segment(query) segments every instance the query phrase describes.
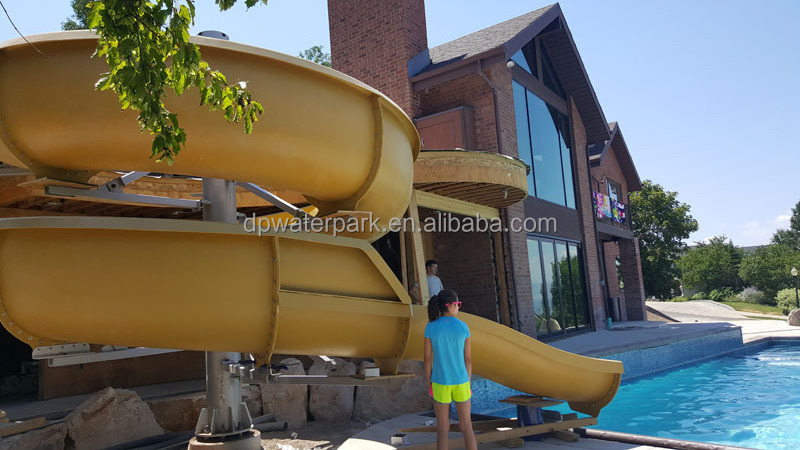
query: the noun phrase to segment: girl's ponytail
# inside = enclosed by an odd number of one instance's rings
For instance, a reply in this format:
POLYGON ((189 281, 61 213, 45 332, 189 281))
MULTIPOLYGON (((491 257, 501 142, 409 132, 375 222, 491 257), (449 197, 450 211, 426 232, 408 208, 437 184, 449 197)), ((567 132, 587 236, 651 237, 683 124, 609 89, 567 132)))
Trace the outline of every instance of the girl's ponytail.
POLYGON ((428 308, 428 312, 429 322, 432 322, 439 318, 440 314, 441 314, 439 302, 438 295, 434 295, 429 299, 428 308))
POLYGON ((457 295, 454 290, 444 289, 437 294, 431 297, 428 304, 428 310, 429 322, 435 321, 437 319, 447 310, 447 304, 458 299, 457 295))

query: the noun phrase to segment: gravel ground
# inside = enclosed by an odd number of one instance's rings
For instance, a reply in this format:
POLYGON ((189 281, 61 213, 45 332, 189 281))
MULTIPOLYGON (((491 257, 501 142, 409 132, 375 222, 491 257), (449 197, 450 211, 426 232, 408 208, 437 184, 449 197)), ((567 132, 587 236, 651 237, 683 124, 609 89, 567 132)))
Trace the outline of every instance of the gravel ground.
POLYGON ((374 424, 369 421, 351 420, 346 422, 333 423, 329 422, 310 422, 304 426, 286 431, 279 431, 262 433, 262 448, 266 450, 310 450, 314 449, 325 450, 338 448, 342 443, 355 434, 374 424))

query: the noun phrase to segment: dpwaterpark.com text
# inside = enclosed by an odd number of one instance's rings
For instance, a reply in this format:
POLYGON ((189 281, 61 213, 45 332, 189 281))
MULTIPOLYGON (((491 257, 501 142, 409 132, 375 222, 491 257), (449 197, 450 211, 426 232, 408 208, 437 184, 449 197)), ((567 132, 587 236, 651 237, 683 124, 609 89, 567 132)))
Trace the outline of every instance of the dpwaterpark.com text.
POLYGON ((331 234, 335 236, 341 234, 349 234, 399 232, 411 231, 416 232, 538 232, 552 233, 557 231, 557 220, 552 217, 546 218, 540 217, 512 218, 506 227, 500 218, 496 217, 489 218, 483 217, 478 214, 474 217, 466 217, 445 212, 426 217, 419 222, 410 217, 395 217, 390 219, 387 225, 381 225, 380 221, 371 214, 361 217, 350 216, 325 218, 321 217, 286 218, 276 219, 265 217, 256 217, 255 214, 245 219, 243 225, 246 232, 260 235, 271 232, 309 232, 331 234))

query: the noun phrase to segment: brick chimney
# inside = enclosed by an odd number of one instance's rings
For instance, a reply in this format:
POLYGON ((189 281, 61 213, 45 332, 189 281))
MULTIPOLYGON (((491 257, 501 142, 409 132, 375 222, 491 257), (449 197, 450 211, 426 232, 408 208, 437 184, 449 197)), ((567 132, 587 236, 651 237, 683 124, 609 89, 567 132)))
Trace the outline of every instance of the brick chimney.
POLYGON ((424 0, 328 0, 328 6, 332 64, 333 68, 356 78, 384 93, 401 107, 409 116, 414 117, 419 109, 418 101, 412 91, 409 81, 409 60, 427 50, 427 39, 424 0))

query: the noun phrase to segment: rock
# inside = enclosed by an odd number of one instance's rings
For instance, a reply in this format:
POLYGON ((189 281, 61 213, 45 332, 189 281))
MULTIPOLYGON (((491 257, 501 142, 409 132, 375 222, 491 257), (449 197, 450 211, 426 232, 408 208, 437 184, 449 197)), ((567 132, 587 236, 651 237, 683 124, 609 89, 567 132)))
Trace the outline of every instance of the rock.
POLYGON ((198 420, 200 412, 206 405, 206 396, 204 392, 182 396, 156 400, 147 402, 156 420, 161 427, 168 431, 172 432, 185 431, 194 429, 198 420))
MULTIPOLYGON (((289 385, 267 384, 262 387, 261 394, 263 409, 263 413, 273 413, 277 421, 283 421, 288 422, 289 426, 294 428, 304 425, 307 420, 308 390, 307 386, 303 385, 289 385)), ((279 362, 288 366, 289 370, 283 373, 294 375, 306 375, 305 370, 301 361, 295 358, 288 358, 279 362)))
POLYGON ((158 425, 153 413, 145 402, 133 391, 121 389, 117 390, 109 387, 92 395, 67 416, 65 420, 70 438, 74 441, 76 450, 91 449, 100 449, 164 433, 163 429, 158 425))
POLYGON ((242 393, 242 398, 247 406, 252 418, 262 415, 263 408, 261 394, 261 387, 258 385, 244 385, 241 387, 242 393))
MULTIPOLYGON (((405 414, 430 410, 432 406, 424 376, 424 366, 422 362, 416 361, 402 361, 399 367, 400 372, 417 374, 414 378, 389 381, 388 385, 372 387, 358 386, 356 394, 353 417, 357 419, 376 419, 383 420, 405 414)), ((367 366, 375 367, 373 363, 361 363, 367 366)))
MULTIPOLYGON (((203 391, 198 393, 150 401, 146 402, 153 413, 158 424, 164 429, 171 432, 193 430, 197 423, 201 410, 206 406, 206 395, 203 391)), ((242 399, 246 404, 251 415, 254 418, 262 414, 261 388, 257 385, 242 386, 242 399)))
POLYGON ((68 430, 67 426, 64 422, 53 424, 53 425, 4 438, 0 438, 0 450, 63 450, 65 446, 65 441, 68 430))
MULTIPOLYGON (((352 418, 354 403, 354 386, 311 386, 309 390, 309 411, 315 420, 335 422, 348 421, 352 418)), ((334 364, 315 361, 309 369, 309 375, 323 375, 340 376, 355 375, 356 367, 354 363, 338 358, 334 358, 334 364)))
POLYGON ((800 326, 800 309, 793 309, 789 314, 787 320, 788 324, 792 326, 800 326))

